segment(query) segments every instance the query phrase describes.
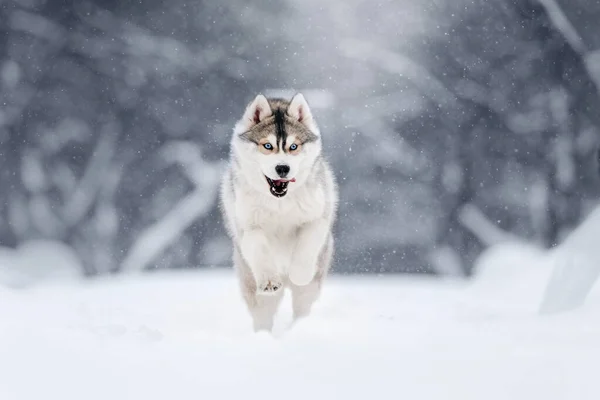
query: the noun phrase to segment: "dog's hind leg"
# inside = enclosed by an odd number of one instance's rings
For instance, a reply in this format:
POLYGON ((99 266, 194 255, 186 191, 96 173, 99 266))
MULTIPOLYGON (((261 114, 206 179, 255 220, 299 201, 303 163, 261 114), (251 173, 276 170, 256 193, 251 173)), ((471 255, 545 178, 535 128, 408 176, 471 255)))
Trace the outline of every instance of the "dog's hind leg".
POLYGON ((279 286, 278 290, 274 290, 258 293, 256 281, 252 272, 241 256, 238 250, 234 250, 234 262, 237 274, 240 281, 240 286, 243 298, 252 317, 254 330, 257 331, 264 330, 271 331, 273 326, 274 318, 283 296, 283 288, 279 286))
POLYGON ((313 303, 319 298, 321 287, 321 282, 316 276, 309 284, 302 286, 291 284, 293 314, 294 320, 308 316, 311 310, 313 303))

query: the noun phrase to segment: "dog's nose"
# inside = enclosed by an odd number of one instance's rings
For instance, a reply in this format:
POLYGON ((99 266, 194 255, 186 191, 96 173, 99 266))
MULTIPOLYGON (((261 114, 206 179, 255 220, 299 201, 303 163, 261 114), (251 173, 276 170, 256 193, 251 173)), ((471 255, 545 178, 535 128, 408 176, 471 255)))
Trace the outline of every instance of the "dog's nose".
POLYGON ((280 164, 275 166, 275 169, 277 173, 281 178, 285 178, 289 172, 290 171, 290 167, 288 165, 282 164, 280 164))

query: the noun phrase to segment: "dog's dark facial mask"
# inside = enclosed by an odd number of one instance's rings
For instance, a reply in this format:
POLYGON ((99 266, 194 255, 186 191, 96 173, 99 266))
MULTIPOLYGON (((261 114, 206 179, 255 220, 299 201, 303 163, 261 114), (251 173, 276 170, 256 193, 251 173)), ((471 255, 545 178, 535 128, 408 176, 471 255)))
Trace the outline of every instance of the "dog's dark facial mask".
POLYGON ((279 198, 284 196, 287 194, 288 186, 289 182, 295 182, 295 177, 289 180, 285 179, 273 180, 265 176, 266 180, 270 187, 270 191, 272 195, 279 198))

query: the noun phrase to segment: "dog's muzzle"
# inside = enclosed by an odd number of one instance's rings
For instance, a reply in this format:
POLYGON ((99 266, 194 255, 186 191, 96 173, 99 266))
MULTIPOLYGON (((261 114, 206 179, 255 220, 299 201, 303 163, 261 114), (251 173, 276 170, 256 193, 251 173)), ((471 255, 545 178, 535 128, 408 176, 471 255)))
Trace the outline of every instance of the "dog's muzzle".
POLYGON ((284 196, 287 194, 288 186, 289 182, 295 182, 295 178, 289 179, 283 179, 273 180, 265 176, 266 179, 270 187, 270 191, 272 195, 279 198, 284 196))

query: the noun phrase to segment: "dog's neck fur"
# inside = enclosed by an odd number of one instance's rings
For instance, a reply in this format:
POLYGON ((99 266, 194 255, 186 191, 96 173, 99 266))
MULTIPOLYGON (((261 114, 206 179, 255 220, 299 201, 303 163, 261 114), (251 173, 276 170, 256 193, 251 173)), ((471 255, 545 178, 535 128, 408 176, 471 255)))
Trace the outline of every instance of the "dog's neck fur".
POLYGON ((326 195, 323 183, 318 177, 324 167, 322 158, 318 157, 307 179, 299 186, 282 198, 271 196, 266 181, 264 190, 260 191, 243 176, 239 174, 233 177, 232 182, 233 188, 239 201, 237 211, 238 216, 242 225, 260 227, 271 231, 271 227, 279 232, 280 226, 297 227, 323 216, 326 211, 326 195))

